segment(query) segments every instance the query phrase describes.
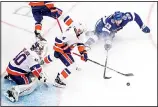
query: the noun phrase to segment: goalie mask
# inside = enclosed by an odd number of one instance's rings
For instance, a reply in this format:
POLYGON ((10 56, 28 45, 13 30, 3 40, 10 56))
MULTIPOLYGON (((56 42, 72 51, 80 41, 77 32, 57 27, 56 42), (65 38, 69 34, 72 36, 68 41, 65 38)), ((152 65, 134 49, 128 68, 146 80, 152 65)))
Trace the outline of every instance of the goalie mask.
POLYGON ((39 56, 43 56, 43 54, 45 51, 46 46, 46 42, 42 41, 38 41, 36 42, 32 45, 30 49, 33 51, 35 51, 39 56))

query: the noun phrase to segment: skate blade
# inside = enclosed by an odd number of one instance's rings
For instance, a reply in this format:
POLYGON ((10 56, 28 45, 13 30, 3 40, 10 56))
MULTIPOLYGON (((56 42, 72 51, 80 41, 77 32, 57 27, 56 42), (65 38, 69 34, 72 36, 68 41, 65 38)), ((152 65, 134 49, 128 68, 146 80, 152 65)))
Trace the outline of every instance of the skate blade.
POLYGON ((4 93, 4 96, 10 100, 12 102, 16 102, 16 101, 13 97, 9 97, 8 93, 4 93))
POLYGON ((111 79, 111 77, 104 77, 104 79, 111 79))
POLYGON ((53 84, 54 87, 61 88, 65 88, 66 86, 61 85, 57 84, 53 84))

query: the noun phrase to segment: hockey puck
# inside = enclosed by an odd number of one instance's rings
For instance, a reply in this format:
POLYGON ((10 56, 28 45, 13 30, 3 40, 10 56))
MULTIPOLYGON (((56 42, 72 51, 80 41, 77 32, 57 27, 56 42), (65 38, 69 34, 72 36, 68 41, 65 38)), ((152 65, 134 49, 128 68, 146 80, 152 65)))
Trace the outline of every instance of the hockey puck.
POLYGON ((126 85, 129 86, 130 86, 130 83, 128 81, 126 85))

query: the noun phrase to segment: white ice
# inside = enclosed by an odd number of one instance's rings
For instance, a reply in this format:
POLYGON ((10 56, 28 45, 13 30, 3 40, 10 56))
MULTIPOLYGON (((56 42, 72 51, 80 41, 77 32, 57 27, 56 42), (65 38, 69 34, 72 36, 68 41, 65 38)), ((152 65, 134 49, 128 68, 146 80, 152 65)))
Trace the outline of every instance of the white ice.
MULTIPOLYGON (((59 105, 63 106, 70 105, 77 105, 81 106, 85 105, 96 106, 94 105, 113 106, 136 106, 134 105, 142 106, 157 105, 157 3, 149 2, 63 2, 59 2, 55 4, 63 10, 66 14, 71 16, 74 20, 78 20, 86 24, 89 30, 93 30, 95 24, 98 19, 105 15, 109 15, 118 10, 125 12, 135 12, 139 14, 145 24, 148 24, 151 30, 151 35, 143 33, 135 22, 130 23, 119 32, 116 35, 114 39, 112 48, 109 52, 108 66, 121 72, 126 73, 132 73, 135 75, 132 77, 126 77, 116 73, 107 69, 106 76, 112 76, 112 78, 108 80, 103 79, 103 74, 104 68, 98 65, 94 64, 90 62, 84 62, 80 60, 77 56, 73 56, 77 64, 83 71, 73 72, 72 73, 67 80, 67 87, 64 89, 59 89, 52 87, 51 89, 47 89, 43 86, 35 92, 28 96, 23 97, 19 102, 13 103, 9 101, 4 97, 3 93, 10 85, 5 85, 2 79, 2 88, 1 105, 21 105, 25 106, 30 105, 53 105, 57 106, 59 105), (130 82, 130 86, 125 85, 128 82, 130 82), (148 17, 150 10, 151 11, 150 17, 148 17), (146 22, 149 18, 149 23, 146 22), (151 9, 151 5, 154 7, 151 9)), ((35 38, 33 33, 34 27, 34 20, 32 17, 17 15, 17 13, 22 14, 28 12, 29 8, 23 8, 23 10, 19 11, 15 14, 13 14, 17 9, 24 6, 28 6, 27 2, 2 2, 1 15, 2 15, 1 20, 2 31, 1 36, 1 63, 1 75, 5 70, 8 63, 24 46, 33 42, 35 38)), ((54 41, 55 36, 60 35, 61 33, 56 21, 48 17, 44 17, 43 24, 43 31, 44 35, 48 42, 49 46, 49 52, 53 54, 52 48, 54 41)), ((102 43, 97 43, 88 53, 89 58, 98 62, 104 65, 106 54, 102 43)), ((49 78, 53 81, 56 76, 57 72, 60 72, 64 67, 58 59, 43 69, 49 76, 49 78)), ((64 30, 66 27, 61 19, 60 22, 64 30)), ((28 15, 32 16, 30 12, 28 15)))

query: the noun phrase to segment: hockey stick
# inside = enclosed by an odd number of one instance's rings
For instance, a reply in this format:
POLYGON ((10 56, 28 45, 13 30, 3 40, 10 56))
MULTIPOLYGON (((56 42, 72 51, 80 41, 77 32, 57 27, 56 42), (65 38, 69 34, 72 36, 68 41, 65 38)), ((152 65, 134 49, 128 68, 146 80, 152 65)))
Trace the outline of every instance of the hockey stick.
MULTIPOLYGON (((106 79, 110 79, 112 77, 105 77, 106 68, 110 69, 111 70, 116 72, 125 76, 133 76, 133 74, 131 73, 125 74, 117 71, 107 66, 105 66, 101 64, 90 59, 86 59, 88 60, 99 65, 103 67, 105 67, 104 72, 104 76, 102 76, 106 79)), ((58 25, 62 33, 63 33, 63 31, 60 23, 58 19, 59 18, 56 18, 58 25)), ((82 56, 76 53, 72 53, 74 54, 80 57, 82 56)), ((107 58, 109 57, 106 57, 106 62, 105 63, 107 63, 107 58)), ((104 64, 106 65, 108 64, 104 64)))
MULTIPOLYGON (((129 73, 125 74, 111 68, 107 66, 107 68, 119 74, 126 76, 134 76, 133 73, 129 73)), ((86 59, 89 61, 94 63, 103 67, 105 67, 105 66, 97 62, 90 59, 86 59)), ((73 54, 78 56, 80 57, 82 56, 78 54, 73 52, 73 54)))
POLYGON ((103 78, 106 79, 110 79, 112 77, 107 77, 105 76, 106 72, 107 65, 108 57, 108 49, 107 52, 105 63, 105 64, 104 68, 105 66, 104 71, 103 78))
POLYGON ((61 33, 63 33, 63 31, 60 23, 58 19, 59 18, 56 18, 58 25, 60 29, 61 33))

